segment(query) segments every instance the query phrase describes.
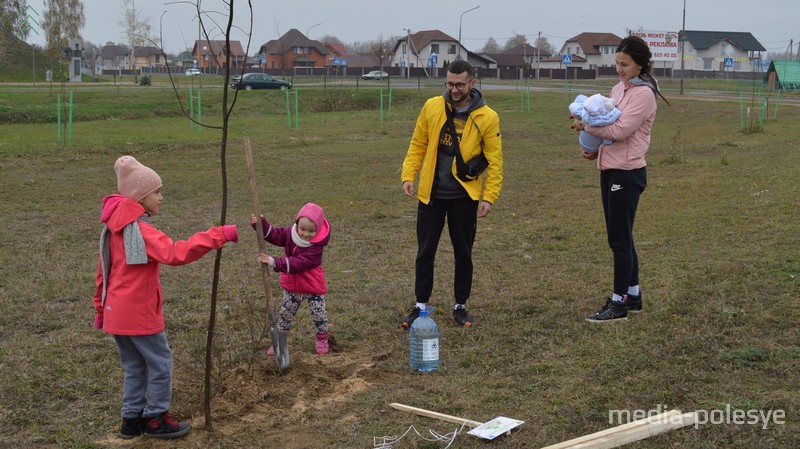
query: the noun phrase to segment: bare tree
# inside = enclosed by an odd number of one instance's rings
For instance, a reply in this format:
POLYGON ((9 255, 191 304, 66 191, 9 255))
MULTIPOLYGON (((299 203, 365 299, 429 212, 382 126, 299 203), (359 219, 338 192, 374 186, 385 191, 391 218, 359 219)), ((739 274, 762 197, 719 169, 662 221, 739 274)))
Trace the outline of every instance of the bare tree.
MULTIPOLYGON (((204 40, 210 41, 206 21, 214 25, 211 29, 215 28, 223 31, 225 38, 224 45, 221 50, 211 45, 210 53, 215 59, 219 56, 224 57, 224 77, 223 86, 228 86, 231 74, 230 68, 232 59, 230 39, 231 31, 234 26, 234 6, 235 0, 226 0, 227 11, 221 12, 217 11, 209 12, 201 8, 201 0, 190 1, 186 0, 174 3, 186 3, 194 5, 204 40), (215 17, 225 17, 225 22, 217 21, 215 17), (222 51, 222 56, 216 53, 222 51), (214 14, 213 18, 210 13, 214 14)), ((229 120, 235 106, 238 94, 238 90, 234 92, 233 100, 229 103, 229 92, 228 88, 223 88, 221 105, 222 117, 222 122, 221 126, 210 125, 199 122, 191 116, 184 106, 180 93, 176 84, 173 79, 173 89, 184 116, 193 121, 201 127, 221 130, 220 147, 221 194, 220 225, 225 225, 227 218, 228 192, 227 161, 227 153, 229 120)), ((213 430, 211 407, 211 386, 214 340, 216 324, 216 315, 222 253, 223 248, 219 248, 215 254, 206 342, 204 388, 204 401, 206 428, 209 432, 213 430)), ((252 0, 248 0, 249 12, 249 28, 243 31, 248 37, 244 53, 248 55, 251 44, 253 24, 252 0)), ((153 39, 147 38, 150 43, 160 49, 162 55, 166 58, 166 52, 153 39)), ((168 74, 172 81, 172 74, 168 69, 168 74)), ((244 63, 240 70, 244 71, 244 63)))
POLYGON ((383 67, 389 63, 393 55, 392 40, 385 40, 381 34, 376 41, 372 41, 369 46, 369 53, 375 58, 379 65, 382 71, 383 67))
MULTIPOLYGON (((136 69, 136 48, 145 46, 145 42, 153 42, 154 38, 151 37, 152 27, 147 17, 144 17, 142 10, 136 8, 135 0, 122 0, 121 5, 123 12, 122 17, 118 23, 127 42, 130 47, 130 56, 129 61, 131 69, 136 69)), ((137 81, 138 75, 134 71, 134 82, 137 81)))
POLYGON ((66 47, 70 38, 81 39, 80 30, 85 26, 85 19, 84 6, 81 0, 44 0, 45 8, 41 22, 41 26, 45 34, 46 42, 46 53, 52 57, 60 57, 63 47, 66 47))

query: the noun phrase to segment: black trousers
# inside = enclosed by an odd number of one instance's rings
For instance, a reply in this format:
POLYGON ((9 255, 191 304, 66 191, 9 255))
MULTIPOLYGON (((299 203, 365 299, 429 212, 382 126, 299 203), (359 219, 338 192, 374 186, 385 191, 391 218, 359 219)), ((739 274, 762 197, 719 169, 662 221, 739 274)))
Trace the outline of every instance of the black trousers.
POLYGON ((613 292, 622 296, 626 295, 629 286, 639 285, 639 264, 633 236, 633 228, 637 207, 641 193, 645 190, 647 182, 646 167, 633 170, 607 170, 601 171, 600 183, 601 187, 601 193, 609 246, 613 253, 614 269, 613 292))
POLYGON ((416 261, 415 293, 417 302, 427 303, 432 293, 434 276, 434 260, 446 218, 450 238, 453 246, 455 263, 454 284, 454 294, 456 303, 465 304, 471 293, 473 272, 472 249, 476 233, 478 201, 466 198, 447 200, 435 199, 426 204, 418 202, 417 230, 418 250, 416 261))

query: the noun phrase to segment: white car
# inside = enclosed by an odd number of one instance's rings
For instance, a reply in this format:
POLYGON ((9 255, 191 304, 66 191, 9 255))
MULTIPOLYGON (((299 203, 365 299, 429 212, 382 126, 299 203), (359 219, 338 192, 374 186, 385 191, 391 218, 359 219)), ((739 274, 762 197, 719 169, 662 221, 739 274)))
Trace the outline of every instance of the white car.
POLYGON ((197 76, 202 75, 202 72, 198 71, 200 70, 196 68, 190 68, 186 70, 185 75, 186 76, 197 76))
POLYGON ((380 80, 387 79, 389 78, 389 74, 387 72, 383 71, 372 71, 362 76, 362 79, 367 80, 380 80))

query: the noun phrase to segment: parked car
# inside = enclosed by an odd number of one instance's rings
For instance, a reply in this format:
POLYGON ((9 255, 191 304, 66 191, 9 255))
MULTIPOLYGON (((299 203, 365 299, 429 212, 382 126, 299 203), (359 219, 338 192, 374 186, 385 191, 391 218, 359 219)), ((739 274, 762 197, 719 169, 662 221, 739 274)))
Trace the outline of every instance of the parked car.
POLYGON ((237 76, 231 80, 230 85, 232 89, 243 89, 247 90, 258 89, 291 89, 292 85, 290 82, 275 78, 267 74, 261 73, 249 73, 242 76, 243 77, 237 76))
POLYGON ((190 68, 186 70, 185 75, 190 77, 202 75, 202 72, 197 68, 190 68))
POLYGON ((381 71, 372 71, 362 76, 362 79, 367 80, 380 80, 387 79, 389 78, 389 74, 387 72, 381 71))

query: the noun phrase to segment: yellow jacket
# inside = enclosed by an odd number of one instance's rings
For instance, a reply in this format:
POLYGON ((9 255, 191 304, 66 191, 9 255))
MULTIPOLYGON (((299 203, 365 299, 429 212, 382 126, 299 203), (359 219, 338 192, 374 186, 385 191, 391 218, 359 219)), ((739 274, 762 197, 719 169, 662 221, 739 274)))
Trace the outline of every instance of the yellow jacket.
MULTIPOLYGON (((502 139, 500 131, 498 114, 486 104, 470 112, 470 116, 466 121, 459 143, 460 150, 463 158, 466 162, 479 155, 482 149, 489 163, 485 175, 468 182, 461 181, 456 175, 456 162, 454 157, 452 169, 453 176, 462 184, 472 200, 483 200, 494 204, 499 196, 502 184, 503 172, 502 139)), ((418 199, 425 204, 429 204, 434 180, 440 134, 447 119, 445 108, 450 108, 442 95, 427 100, 420 113, 403 165, 401 177, 402 182, 409 181, 414 182, 419 171, 418 199)))

